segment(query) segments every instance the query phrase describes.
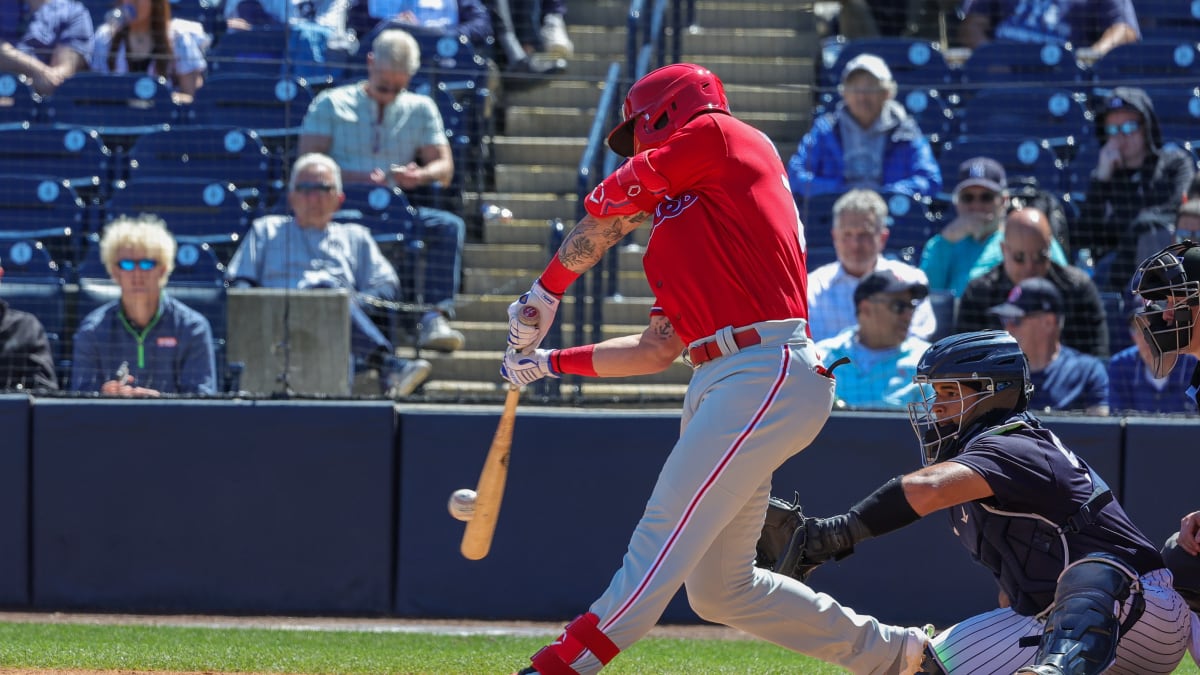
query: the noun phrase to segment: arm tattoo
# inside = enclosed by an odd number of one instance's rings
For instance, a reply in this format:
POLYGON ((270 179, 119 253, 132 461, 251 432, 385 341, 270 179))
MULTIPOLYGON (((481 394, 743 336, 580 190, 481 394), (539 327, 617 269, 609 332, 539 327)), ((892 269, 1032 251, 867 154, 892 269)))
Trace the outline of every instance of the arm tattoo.
POLYGON ((619 242, 627 233, 632 231, 649 219, 652 214, 645 212, 641 212, 631 215, 599 219, 587 214, 566 237, 558 252, 563 265, 575 272, 585 272, 600 261, 606 251, 619 242))
POLYGON ((650 321, 650 329, 653 334, 660 339, 665 340, 670 340, 675 336, 675 332, 671 323, 667 317, 660 315, 654 315, 650 321))

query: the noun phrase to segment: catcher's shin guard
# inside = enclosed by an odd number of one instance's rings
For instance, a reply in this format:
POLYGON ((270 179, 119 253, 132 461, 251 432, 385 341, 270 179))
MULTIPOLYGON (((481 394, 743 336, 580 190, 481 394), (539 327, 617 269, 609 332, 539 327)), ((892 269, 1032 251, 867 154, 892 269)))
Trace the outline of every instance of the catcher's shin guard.
POLYGON ((562 635, 554 642, 536 653, 531 659, 532 668, 541 675, 579 675, 569 664, 574 661, 586 650, 591 652, 602 664, 607 665, 621 650, 598 628, 599 618, 596 614, 589 612, 578 617, 567 625, 562 635))
POLYGON ((1137 576, 1123 565, 1105 557, 1088 556, 1068 566, 1059 578, 1054 604, 1046 619, 1046 625, 1031 673, 1061 672, 1065 675, 1099 675, 1115 661, 1117 645, 1123 631, 1132 626, 1144 609, 1144 603, 1135 602, 1130 615, 1123 626, 1115 614, 1124 603, 1137 582, 1137 576), (1057 670, 1039 669, 1035 666, 1054 666, 1057 670))

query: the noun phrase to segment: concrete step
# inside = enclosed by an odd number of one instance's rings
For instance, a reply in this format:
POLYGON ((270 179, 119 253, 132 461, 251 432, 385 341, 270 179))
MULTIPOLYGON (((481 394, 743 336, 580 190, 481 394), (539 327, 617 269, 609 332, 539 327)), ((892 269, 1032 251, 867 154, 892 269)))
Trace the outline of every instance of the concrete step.
MULTIPOLYGON (((641 400, 650 400, 652 406, 665 405, 671 410, 678 410, 678 404, 667 402, 683 400, 687 389, 687 384, 666 384, 638 383, 635 378, 609 379, 584 378, 581 388, 571 384, 571 380, 559 385, 564 399, 591 402, 635 403, 641 400)), ((500 400, 505 396, 506 384, 497 377, 495 381, 476 381, 432 379, 426 383, 418 393, 433 399, 449 398, 457 399, 465 395, 500 400)), ((521 397, 527 401, 534 396, 532 389, 525 388, 521 397)))
MULTIPOLYGON (((507 314, 507 307, 517 296, 526 291, 541 268, 523 279, 519 285, 502 293, 479 294, 461 293, 457 298, 454 322, 481 322, 504 321, 507 314)), ((618 300, 609 299, 604 305, 604 323, 616 325, 646 325, 654 298, 629 296, 618 300)), ((573 321, 575 301, 572 287, 563 299, 558 313, 568 322, 573 321)), ((590 307, 585 307, 585 311, 590 311, 590 307)))
MULTIPOLYGON (((800 140, 811 125, 811 120, 807 114, 752 112, 743 113, 738 111, 737 116, 741 119, 764 133, 778 145, 785 144, 789 146, 794 150, 796 143, 800 140)), ((788 156, 780 154, 785 160, 788 156)))
MULTIPOLYGON (((491 294, 516 291, 518 293, 526 289, 531 281, 543 270, 544 263, 535 267, 525 268, 465 268, 461 292, 468 294, 491 294)), ((632 270, 623 270, 618 273, 617 292, 626 297, 653 297, 640 267, 632 270)))
POLYGON ((582 136, 552 137, 509 136, 495 137, 492 146, 497 164, 502 165, 520 164, 537 165, 551 165, 577 167, 586 146, 586 138, 582 136))
POLYGON ((796 30, 810 35, 814 31, 815 23, 811 2, 762 2, 730 0, 714 0, 709 2, 702 1, 696 2, 696 24, 702 28, 780 28, 796 30))
POLYGON ((506 222, 492 222, 485 224, 484 235, 484 241, 488 244, 521 244, 539 246, 545 255, 549 255, 549 231, 547 221, 522 219, 513 219, 506 222))
POLYGON ((498 164, 495 168, 495 186, 497 190, 505 192, 549 192, 559 194, 575 193, 577 189, 577 167, 568 165, 498 164))
POLYGON ((624 27, 629 6, 629 0, 590 0, 582 2, 577 1, 570 4, 566 18, 568 29, 577 26, 595 26, 624 27))
MULTIPOLYGON (((500 381, 499 370, 503 356, 502 348, 494 351, 475 351, 461 350, 450 355, 423 352, 421 357, 429 359, 433 366, 431 380, 474 381, 500 381)), ((686 385, 693 371, 681 359, 677 359, 670 367, 662 372, 633 378, 621 378, 624 384, 663 384, 686 385)))
POLYGON ((463 265, 471 269, 494 268, 513 268, 532 269, 545 266, 548 258, 546 245, 505 244, 487 243, 485 244, 466 244, 464 248, 463 265))
POLYGON ((726 84, 726 92, 733 110, 739 115, 745 112, 772 112, 801 113, 807 116, 812 106, 812 88, 801 85, 769 86, 759 86, 735 84, 726 84))
POLYGON ((586 138, 596 112, 595 100, 576 107, 543 107, 509 106, 506 117, 506 135, 512 137, 532 137, 563 136, 586 138))
MULTIPOLYGON (((704 65, 709 56, 731 56, 765 58, 781 56, 811 57, 815 52, 807 33, 789 26, 767 27, 730 27, 713 25, 713 27, 703 26, 685 33, 682 52, 688 59, 704 65)), ((589 34, 581 31, 580 36, 586 40, 589 34)), ((577 49, 580 43, 576 41, 577 49)))
POLYGON ((554 79, 542 86, 504 92, 504 102, 510 106, 524 106, 567 107, 585 105, 596 106, 603 91, 602 80, 577 78, 578 79, 554 79))
MULTIPOLYGON (((464 333, 468 347, 479 349, 504 345, 507 338, 507 323, 500 321, 492 321, 470 322, 455 320, 452 327, 464 333)), ((641 324, 630 325, 607 323, 602 327, 601 339, 606 339, 630 335, 640 334, 645 328, 645 321, 641 324)), ((574 323, 563 323, 563 340, 561 344, 547 344, 546 347, 566 347, 574 345, 574 323)), ((590 339, 590 326, 584 330, 584 341, 590 339)), ((504 318, 502 313, 499 318, 504 318)))
POLYGON ((543 193, 486 192, 479 195, 480 202, 495 204, 510 209, 514 218, 544 221, 560 217, 566 222, 573 224, 575 219, 577 197, 573 192, 565 194, 543 193))
POLYGON ((799 85, 810 86, 815 79, 814 58, 810 57, 779 56, 773 57, 749 57, 717 55, 704 58, 703 64, 714 72, 728 85, 793 86, 799 85))

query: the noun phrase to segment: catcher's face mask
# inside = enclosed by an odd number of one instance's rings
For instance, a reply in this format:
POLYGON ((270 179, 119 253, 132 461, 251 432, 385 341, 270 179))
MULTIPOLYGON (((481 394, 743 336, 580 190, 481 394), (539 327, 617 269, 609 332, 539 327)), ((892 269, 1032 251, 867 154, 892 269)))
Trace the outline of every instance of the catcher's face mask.
POLYGON ((1200 246, 1189 240, 1168 247, 1140 264, 1131 283, 1134 300, 1141 303, 1133 317, 1134 323, 1146 341, 1152 356, 1151 370, 1157 378, 1168 375, 1177 361, 1179 352, 1190 346, 1193 335, 1197 309, 1200 304, 1200 280, 1189 280, 1183 257, 1191 250, 1200 246))
POLYGON ((922 463, 927 466, 948 459, 954 455, 958 447, 963 430, 977 415, 977 408, 987 399, 993 396, 994 386, 990 377, 971 381, 981 389, 963 385, 962 381, 955 379, 931 379, 919 374, 913 381, 921 385, 925 395, 922 401, 908 404, 909 417, 915 433, 922 447, 922 463))

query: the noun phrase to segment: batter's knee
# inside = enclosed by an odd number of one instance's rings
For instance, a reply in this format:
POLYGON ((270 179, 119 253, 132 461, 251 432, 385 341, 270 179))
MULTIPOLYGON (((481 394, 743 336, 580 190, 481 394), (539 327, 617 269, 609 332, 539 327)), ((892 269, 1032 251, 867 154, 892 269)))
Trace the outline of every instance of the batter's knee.
POLYGON ((700 575, 692 574, 685 583, 685 590, 689 604, 694 612, 701 618, 707 621, 728 624, 748 601, 751 595, 749 590, 753 580, 752 576, 748 575, 745 583, 736 583, 710 575, 700 575))

